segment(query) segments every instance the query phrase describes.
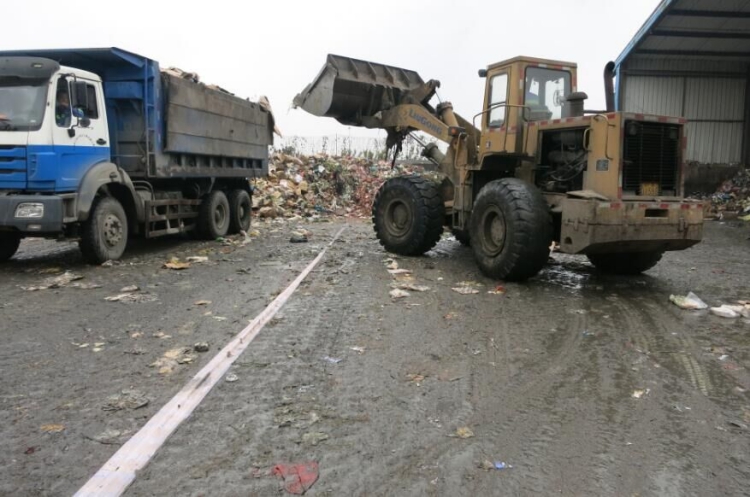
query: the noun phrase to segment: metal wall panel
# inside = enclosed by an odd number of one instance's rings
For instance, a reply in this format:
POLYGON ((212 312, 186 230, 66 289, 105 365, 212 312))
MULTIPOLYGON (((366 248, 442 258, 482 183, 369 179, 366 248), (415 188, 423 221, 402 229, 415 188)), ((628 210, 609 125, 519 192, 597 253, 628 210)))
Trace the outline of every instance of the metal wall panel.
POLYGON ((624 82, 624 111, 629 112, 653 114, 680 117, 682 110, 684 83, 682 78, 627 77, 624 82))
POLYGON ((740 123, 704 123, 694 122, 687 125, 688 146, 687 155, 687 160, 705 164, 731 164, 741 162, 744 125, 740 123))
POLYGON ((685 117, 691 120, 705 120, 742 121, 744 117, 745 88, 746 84, 745 80, 720 78, 705 79, 687 78, 686 83, 685 117))

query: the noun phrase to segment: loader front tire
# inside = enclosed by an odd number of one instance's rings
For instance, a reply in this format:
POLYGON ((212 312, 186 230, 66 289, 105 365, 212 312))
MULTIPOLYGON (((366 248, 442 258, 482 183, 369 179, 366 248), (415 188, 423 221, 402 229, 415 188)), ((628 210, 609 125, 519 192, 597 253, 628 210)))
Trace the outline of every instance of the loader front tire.
POLYGON ((654 267, 661 259, 663 255, 664 251, 652 251, 648 252, 624 253, 613 253, 591 254, 587 255, 590 262, 600 271, 604 273, 620 275, 637 275, 654 267))
POLYGON ((404 176, 390 179, 383 184, 376 195, 373 205, 373 223, 377 237, 386 250, 399 255, 412 256, 421 255, 433 248, 439 240, 443 231, 443 224, 445 217, 445 209, 441 193, 436 184, 421 176, 404 176))
POLYGON ((515 178, 506 178, 490 182, 482 188, 474 204, 470 222, 471 245, 478 265, 484 274, 492 278, 508 281, 523 281, 536 275, 547 262, 552 238, 552 221, 548 206, 542 194, 535 186, 515 178))

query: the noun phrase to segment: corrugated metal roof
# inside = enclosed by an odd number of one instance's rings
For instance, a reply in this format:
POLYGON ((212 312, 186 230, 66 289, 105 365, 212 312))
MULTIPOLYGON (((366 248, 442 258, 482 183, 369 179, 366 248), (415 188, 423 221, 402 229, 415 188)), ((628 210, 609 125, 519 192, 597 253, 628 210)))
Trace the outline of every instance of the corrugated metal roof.
POLYGON ((618 58, 616 64, 618 70, 627 61, 644 58, 683 58, 716 59, 750 61, 750 0, 663 0, 618 58))

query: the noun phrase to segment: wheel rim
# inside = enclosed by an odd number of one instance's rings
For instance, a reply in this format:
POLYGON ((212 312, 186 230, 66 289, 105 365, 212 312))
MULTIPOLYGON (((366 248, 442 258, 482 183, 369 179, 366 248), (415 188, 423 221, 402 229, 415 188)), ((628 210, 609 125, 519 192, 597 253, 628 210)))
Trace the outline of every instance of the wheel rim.
POLYGON ((502 211, 498 206, 492 205, 483 214, 480 225, 482 238, 481 242, 485 252, 492 256, 498 255, 503 250, 506 239, 507 229, 504 215, 502 211))
POLYGON ((105 217, 103 228, 104 242, 110 247, 115 247, 120 244, 123 239, 124 231, 122 222, 117 216, 110 214, 105 217))
POLYGON ((227 217, 227 211, 225 205, 219 203, 214 210, 214 223, 216 227, 221 227, 225 224, 227 217))
POLYGON ((394 199, 386 206, 385 227, 389 234, 395 237, 402 237, 408 233, 411 227, 413 217, 410 206, 405 202, 399 199, 394 199))

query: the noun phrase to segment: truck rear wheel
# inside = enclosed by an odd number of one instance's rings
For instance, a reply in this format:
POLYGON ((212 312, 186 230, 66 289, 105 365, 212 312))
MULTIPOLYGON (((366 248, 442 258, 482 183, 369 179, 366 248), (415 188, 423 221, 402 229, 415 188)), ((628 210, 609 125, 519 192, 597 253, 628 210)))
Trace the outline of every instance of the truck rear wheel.
POLYGON ((20 234, 11 232, 7 233, 0 233, 0 262, 6 261, 13 257, 17 251, 19 247, 21 239, 20 234))
POLYGON ((592 254, 587 255, 590 262, 600 271, 605 273, 621 275, 637 275, 654 267, 661 259, 663 255, 664 251, 652 251, 648 252, 626 253, 614 253, 592 254))
POLYGON ((547 262, 549 255, 549 248, 552 238, 552 221, 546 201, 539 190, 532 185, 515 178, 506 178, 493 181, 484 186, 477 197, 473 209, 470 222, 471 245, 478 265, 484 274, 492 278, 510 281, 523 281, 537 274, 547 262))
POLYGON ((412 256, 422 255, 436 245, 442 233, 445 210, 443 200, 437 185, 423 177, 417 176, 404 176, 390 179, 383 184, 376 195, 373 206, 373 224, 378 239, 387 251, 401 255, 412 256))
POLYGON ((95 201, 87 221, 83 223, 81 238, 79 242, 79 247, 86 261, 93 264, 100 264, 109 260, 117 260, 122 256, 127 245, 128 235, 128 222, 126 214, 119 201, 110 197, 101 197, 95 201))
POLYGON ((251 198, 247 191, 238 189, 232 191, 229 196, 230 218, 230 222, 229 233, 235 234, 243 231, 247 232, 250 228, 251 222, 252 203, 251 198))
POLYGON ((214 190, 207 196, 201 204, 198 219, 198 228, 203 238, 210 240, 225 236, 228 232, 230 223, 230 208, 228 200, 225 194, 220 190, 214 190))

